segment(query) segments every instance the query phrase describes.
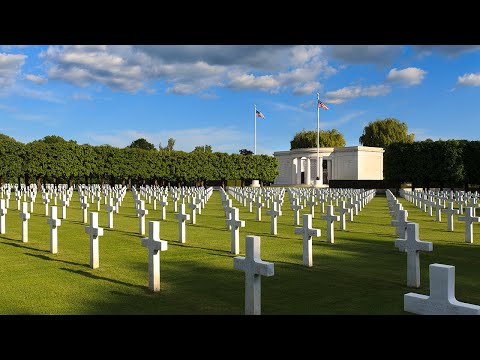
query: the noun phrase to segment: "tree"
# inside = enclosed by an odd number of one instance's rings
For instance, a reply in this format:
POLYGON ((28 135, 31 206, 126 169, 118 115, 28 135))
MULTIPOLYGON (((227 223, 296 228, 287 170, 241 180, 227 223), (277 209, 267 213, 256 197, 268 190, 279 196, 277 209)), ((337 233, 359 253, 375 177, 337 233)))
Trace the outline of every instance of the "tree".
POLYGON ((240 151, 239 149, 239 154, 242 155, 246 156, 249 155, 253 155, 253 151, 246 149, 241 149, 240 151))
POLYGON ((155 148, 155 147, 152 143, 148 142, 145 138, 140 138, 135 140, 127 147, 132 148, 134 148, 148 150, 154 150, 155 148))
POLYGON ((55 135, 50 135, 46 136, 38 141, 41 141, 47 144, 54 144, 61 143, 65 143, 66 141, 63 137, 55 135))
POLYGON ((196 146, 192 152, 210 153, 212 153, 212 146, 210 145, 205 145, 203 146, 196 146))
POLYGON ((175 139, 171 138, 169 138, 167 144, 167 150, 169 151, 173 151, 174 149, 175 139))
MULTIPOLYGON (((295 134, 295 135, 291 143, 291 150, 301 148, 310 148, 317 147, 317 131, 313 130, 309 131, 303 130, 295 134)), ((345 147, 346 142, 342 134, 338 132, 335 128, 331 130, 325 130, 327 131, 320 130, 319 135, 319 147, 345 147)))
POLYGON ((406 124, 394 118, 387 118, 371 122, 366 126, 364 127, 363 134, 360 136, 359 141, 361 145, 366 146, 380 147, 385 148, 392 143, 397 142, 412 143, 414 140, 414 134, 408 134, 408 128, 406 124))

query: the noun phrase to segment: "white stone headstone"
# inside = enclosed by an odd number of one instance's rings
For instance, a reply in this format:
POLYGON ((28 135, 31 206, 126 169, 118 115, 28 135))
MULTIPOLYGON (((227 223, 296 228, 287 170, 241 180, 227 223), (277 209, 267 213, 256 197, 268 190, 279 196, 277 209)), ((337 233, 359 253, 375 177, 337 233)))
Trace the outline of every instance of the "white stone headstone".
POLYGON ((234 268, 245 272, 245 315, 261 315, 261 276, 265 276, 269 277, 274 275, 274 264, 272 263, 261 260, 260 253, 260 236, 246 236, 246 257, 241 257, 239 256, 234 258, 234 268))
POLYGON ((474 208, 472 207, 465 207, 465 215, 463 216, 459 216, 458 220, 461 221, 465 221, 465 242, 469 243, 473 243, 473 223, 476 222, 480 222, 480 217, 478 217, 474 216, 474 208))
POLYGON ((391 221, 391 225, 395 226, 396 228, 396 232, 400 239, 405 239, 406 237, 406 231, 408 220, 408 211, 406 210, 400 210, 397 215, 397 219, 391 221))
POLYGON ((6 232, 6 222, 5 224, 6 215, 8 211, 5 205, 5 201, 6 200, 2 199, 0 201, 0 234, 5 234, 6 232))
POLYGON ((149 237, 142 238, 142 246, 148 248, 149 254, 149 263, 148 267, 149 277, 149 289, 155 292, 160 291, 160 252, 168 250, 168 242, 166 241, 160 240, 160 222, 156 221, 149 221, 149 237))
POLYGON ((87 196, 82 196, 81 199, 80 206, 83 211, 82 212, 82 221, 83 223, 87 223, 88 206, 89 208, 90 204, 88 203, 88 199, 87 196))
POLYGON ((321 233, 320 229, 312 229, 312 218, 310 214, 304 214, 302 218, 303 220, 303 227, 297 227, 293 230, 295 234, 301 234, 303 237, 303 264, 308 267, 313 267, 312 244, 312 236, 319 237, 321 233))
POLYGON ((22 220, 22 242, 26 243, 27 241, 28 243, 28 219, 30 219, 30 213, 28 213, 28 203, 23 201, 22 206, 22 212, 19 213, 19 215, 22 220))
POLYGON ((52 254, 56 254, 58 251, 58 242, 57 231, 59 226, 61 226, 61 220, 57 218, 57 207, 55 206, 51 206, 50 213, 50 218, 47 219, 47 224, 51 225, 50 226, 50 250, 52 254))
POLYGON ((455 214, 459 214, 459 210, 452 207, 454 206, 453 202, 449 202, 448 206, 446 209, 442 209, 447 215, 447 219, 448 231, 454 231, 454 216, 455 214))
POLYGON ((413 293, 408 293, 404 295, 404 311, 417 314, 426 315, 480 315, 480 306, 466 303, 456 300, 455 295, 455 266, 434 263, 429 265, 430 287, 430 296, 413 293))
POLYGON ((256 202, 255 200, 254 205, 256 208, 256 219, 257 221, 261 221, 261 209, 264 205, 265 204, 261 202, 261 198, 262 197, 258 196, 256 202))
POLYGON ((145 215, 147 215, 149 210, 145 209, 145 201, 143 200, 139 200, 139 206, 137 210, 137 214, 139 217, 139 231, 140 235, 144 235, 145 233, 145 215))
POLYGON ((117 206, 113 205, 113 199, 110 197, 108 197, 108 205, 105 206, 106 210, 108 213, 108 218, 107 227, 109 228, 113 228, 113 214, 116 209, 116 207, 117 206))
POLYGON ((185 213, 185 204, 181 202, 179 212, 173 215, 177 220, 178 218, 179 224, 179 242, 184 243, 186 242, 186 220, 190 220, 190 215, 185 213))
POLYGON ((334 210, 333 205, 328 205, 327 208, 327 214, 320 217, 320 219, 325 220, 326 220, 327 224, 326 228, 327 230, 327 243, 329 243, 333 244, 334 242, 334 221, 339 221, 340 217, 336 215, 334 215, 334 210))
POLYGON ((99 236, 103 236, 103 228, 98 226, 98 212, 90 212, 90 225, 85 228, 86 233, 90 235, 90 268, 94 269, 99 267, 99 236))
POLYGON ((418 223, 409 222, 407 225, 406 238, 402 239, 397 239, 395 242, 395 246, 402 252, 407 252, 407 287, 420 287, 420 270, 419 251, 433 251, 433 243, 419 240, 419 227, 418 223))
POLYGON ((245 221, 239 219, 239 209, 237 208, 232 208, 231 213, 231 218, 226 220, 227 225, 229 225, 231 229, 231 252, 234 254, 239 254, 239 228, 241 227, 245 227, 245 221))
POLYGON ((280 216, 281 212, 277 209, 277 204, 276 202, 272 202, 272 207, 271 209, 267 211, 267 215, 270 215, 271 219, 270 226, 270 232, 272 235, 276 235, 277 233, 277 217, 280 216))

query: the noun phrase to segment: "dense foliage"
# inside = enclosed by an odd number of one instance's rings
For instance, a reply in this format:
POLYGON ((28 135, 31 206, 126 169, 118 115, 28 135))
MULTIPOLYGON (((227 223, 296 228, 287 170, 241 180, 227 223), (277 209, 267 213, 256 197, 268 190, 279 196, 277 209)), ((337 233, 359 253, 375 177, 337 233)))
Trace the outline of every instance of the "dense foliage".
MULTIPOLYGON (((310 148, 317 147, 317 130, 305 131, 307 130, 302 130, 294 135, 293 141, 290 141, 291 145, 291 150, 295 149, 304 148, 310 148)), ((346 143, 344 136, 335 129, 330 130, 320 130, 319 135, 319 147, 344 147, 346 143)))
POLYGON ((405 143, 394 143, 386 147, 384 157, 384 176, 386 180, 399 183, 411 182, 413 187, 468 187, 473 184, 480 185, 480 141, 453 140, 439 141, 426 140, 421 142, 405 143))
MULTIPOLYGON (((160 150, 146 150, 134 147, 118 148, 107 145, 95 146, 84 144, 78 144, 74 141, 66 141, 59 137, 51 136, 25 144, 21 143, 10 137, 0 134, 0 183, 11 182, 42 183, 118 183, 133 184, 186 185, 204 185, 208 181, 220 181, 224 184, 228 180, 241 180, 242 184, 247 180, 258 179, 263 183, 271 183, 277 175, 278 162, 274 157, 265 155, 247 156, 217 152, 194 151, 189 153, 164 149, 160 150)), ((170 142, 171 149, 174 142, 170 142)))

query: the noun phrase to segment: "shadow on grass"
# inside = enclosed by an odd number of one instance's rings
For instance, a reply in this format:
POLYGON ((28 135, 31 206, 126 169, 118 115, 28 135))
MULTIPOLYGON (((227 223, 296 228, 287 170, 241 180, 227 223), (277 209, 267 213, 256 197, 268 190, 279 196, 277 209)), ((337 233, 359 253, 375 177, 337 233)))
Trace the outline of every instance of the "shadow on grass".
POLYGON ((145 293, 149 293, 148 287, 133 284, 129 283, 100 276, 92 274, 92 273, 86 271, 80 270, 76 270, 65 268, 59 268, 62 270, 66 271, 87 277, 97 280, 102 280, 110 282, 116 284, 135 288, 143 290, 145 293))
POLYGON ((84 267, 89 267, 88 265, 65 260, 55 259, 44 255, 40 255, 28 253, 23 253, 26 255, 46 260, 54 261, 63 263, 73 265, 84 267))
MULTIPOLYGON (((36 251, 49 253, 49 251, 47 250, 43 250, 39 249, 24 245, 19 244, 15 243, 12 243, 2 242, 3 244, 15 247, 22 248, 23 248, 36 251)), ((23 242, 21 243, 23 244, 23 242)))
MULTIPOLYGON (((174 242, 169 242, 169 247, 170 245, 174 246, 190 248, 205 250, 210 251, 215 251, 223 253, 229 253, 230 255, 230 251, 226 250, 222 250, 218 249, 201 247, 183 244, 176 241, 176 243, 174 242)), ((219 255, 221 254, 216 254, 212 253, 212 255, 219 255)))

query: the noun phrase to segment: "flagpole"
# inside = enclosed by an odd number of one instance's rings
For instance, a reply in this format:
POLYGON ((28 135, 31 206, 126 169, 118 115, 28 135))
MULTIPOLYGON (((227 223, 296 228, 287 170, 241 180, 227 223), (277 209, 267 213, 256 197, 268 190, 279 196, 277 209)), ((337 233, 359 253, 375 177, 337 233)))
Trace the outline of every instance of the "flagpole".
POLYGON ((320 115, 319 117, 320 111, 319 112, 320 107, 318 105, 319 97, 319 93, 317 93, 317 179, 320 179, 320 174, 319 155, 319 121, 320 115))
POLYGON ((257 119, 256 112, 256 106, 254 103, 254 153, 256 156, 256 117, 257 119))

